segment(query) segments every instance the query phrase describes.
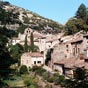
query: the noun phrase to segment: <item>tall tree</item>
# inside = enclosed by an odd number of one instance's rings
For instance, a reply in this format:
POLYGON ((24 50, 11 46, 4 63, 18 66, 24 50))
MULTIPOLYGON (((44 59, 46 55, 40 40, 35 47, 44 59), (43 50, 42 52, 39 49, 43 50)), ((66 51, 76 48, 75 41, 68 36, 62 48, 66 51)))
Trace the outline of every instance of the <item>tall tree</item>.
POLYGON ((86 6, 83 4, 81 4, 78 9, 76 13, 76 17, 79 18, 83 19, 84 18, 86 17, 88 13, 87 10, 86 6))
POLYGON ((86 70, 83 68, 76 68, 74 71, 74 73, 73 78, 67 79, 65 81, 65 86, 64 84, 65 88, 88 88, 88 75, 87 70, 86 70))
POLYGON ((19 65, 20 62, 20 58, 22 54, 24 51, 23 47, 19 44, 18 43, 15 45, 10 47, 10 51, 13 58, 14 59, 18 62, 19 65))
POLYGON ((52 48, 51 50, 50 48, 47 52, 46 57, 45 64, 48 65, 48 63, 51 59, 52 48))
POLYGON ((29 47, 27 43, 27 36, 26 34, 25 39, 24 50, 24 52, 28 52, 29 47))
POLYGON ((33 31, 30 36, 30 42, 31 44, 29 45, 34 46, 34 42, 33 31))
MULTIPOLYGON (((6 46, 8 42, 8 38, 10 37, 7 36, 8 32, 5 32, 7 31, 2 28, 0 28, 0 78, 1 76, 0 81, 3 77, 7 77, 5 76, 9 74, 7 73, 10 73, 11 69, 10 71, 10 66, 16 62, 12 59, 12 58, 8 50, 8 47, 6 46)), ((9 29, 8 31, 10 31, 9 29)))
POLYGON ((34 43, 33 31, 30 36, 30 51, 35 52, 39 50, 38 46, 35 46, 34 43))

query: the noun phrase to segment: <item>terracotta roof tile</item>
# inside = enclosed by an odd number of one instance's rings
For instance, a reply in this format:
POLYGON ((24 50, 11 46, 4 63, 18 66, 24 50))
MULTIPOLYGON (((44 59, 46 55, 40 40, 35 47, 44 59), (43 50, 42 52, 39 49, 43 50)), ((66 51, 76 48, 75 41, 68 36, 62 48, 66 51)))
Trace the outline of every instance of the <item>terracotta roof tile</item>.
POLYGON ((84 65, 84 60, 77 59, 71 58, 69 59, 63 59, 59 61, 54 63, 55 64, 64 65, 66 69, 67 68, 71 68, 78 67, 83 67, 84 65))
POLYGON ((42 54, 38 52, 33 52, 28 54, 32 57, 43 57, 43 54, 42 54))

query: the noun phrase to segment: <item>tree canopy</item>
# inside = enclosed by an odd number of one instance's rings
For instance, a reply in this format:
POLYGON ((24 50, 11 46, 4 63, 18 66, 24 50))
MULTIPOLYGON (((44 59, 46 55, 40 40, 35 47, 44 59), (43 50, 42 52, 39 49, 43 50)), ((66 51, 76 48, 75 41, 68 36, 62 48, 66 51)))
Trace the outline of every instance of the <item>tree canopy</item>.
POLYGON ((81 19, 85 18, 88 14, 86 6, 82 3, 79 7, 76 13, 76 18, 81 18, 81 19))
POLYGON ((16 60, 19 64, 20 62, 20 58, 22 54, 24 51, 23 46, 21 46, 21 45, 17 43, 17 44, 10 47, 10 52, 14 60, 16 60))
POLYGON ((74 71, 74 73, 73 78, 67 79, 66 79, 64 83, 66 84, 64 84, 65 88, 88 88, 88 74, 87 70, 86 70, 83 68, 76 68, 74 71))
POLYGON ((10 66, 15 63, 15 59, 14 61, 11 56, 9 51, 8 50, 8 46, 7 48, 8 38, 9 40, 10 36, 8 36, 8 34, 10 30, 5 29, 4 31, 4 28, 0 28, 0 78, 1 76, 0 81, 3 77, 7 77, 5 76, 9 74, 7 73, 10 73, 10 66), (7 31, 8 31, 8 32, 7 33, 7 31))
POLYGON ((88 11, 85 5, 83 4, 81 4, 78 9, 75 16, 69 20, 68 21, 65 26, 65 33, 66 35, 70 35, 76 33, 80 31, 87 32, 88 30, 88 11))

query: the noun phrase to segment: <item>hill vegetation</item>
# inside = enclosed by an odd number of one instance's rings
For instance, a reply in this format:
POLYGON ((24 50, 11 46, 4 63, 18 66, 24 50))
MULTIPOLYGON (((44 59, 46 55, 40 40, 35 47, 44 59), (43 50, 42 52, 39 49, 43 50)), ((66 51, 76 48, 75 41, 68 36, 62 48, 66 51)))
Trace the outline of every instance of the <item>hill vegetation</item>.
POLYGON ((49 32, 50 33, 54 33, 61 32, 63 28, 64 27, 60 24, 54 21, 43 17, 37 14, 32 12, 16 6, 12 5, 8 2, 0 2, 0 25, 1 23, 0 27, 1 26, 5 25, 8 29, 14 30, 18 30, 23 27, 23 29, 19 31, 16 32, 21 32, 22 34, 22 30, 23 32, 25 27, 29 27, 35 30, 40 31, 45 33, 49 32), (13 27, 10 26, 14 25, 13 26, 13 27))
POLYGON ((88 30, 88 8, 83 4, 81 4, 76 12, 75 16, 68 20, 68 21, 65 26, 65 32, 68 36, 69 35, 76 33, 80 31, 87 32, 88 30))

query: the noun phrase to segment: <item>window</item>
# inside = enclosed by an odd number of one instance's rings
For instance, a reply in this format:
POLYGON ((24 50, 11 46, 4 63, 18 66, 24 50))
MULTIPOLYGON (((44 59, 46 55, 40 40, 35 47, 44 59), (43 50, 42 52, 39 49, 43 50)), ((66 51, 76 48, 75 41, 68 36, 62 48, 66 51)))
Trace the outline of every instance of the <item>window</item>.
POLYGON ((28 31, 25 32, 28 33, 28 31))
POLYGON ((39 64, 42 62, 40 61, 36 62, 39 64))
POLYGON ((68 45, 66 45, 66 48, 68 48, 68 45))
POLYGON ((36 64, 36 61, 34 61, 34 64, 36 64))
POLYGON ((28 64, 28 59, 26 63, 28 64))

